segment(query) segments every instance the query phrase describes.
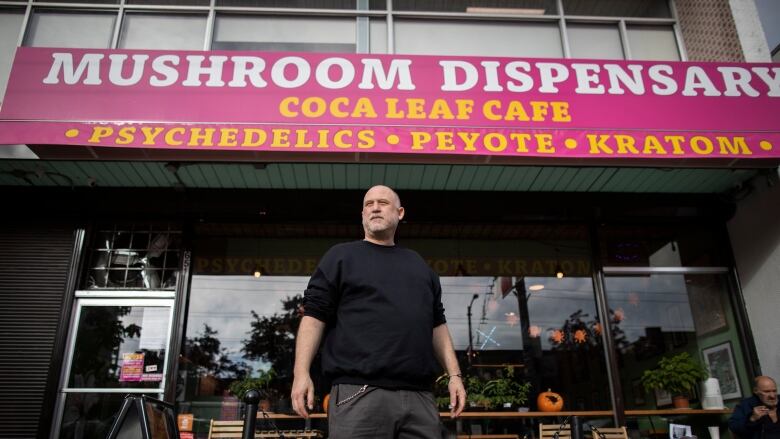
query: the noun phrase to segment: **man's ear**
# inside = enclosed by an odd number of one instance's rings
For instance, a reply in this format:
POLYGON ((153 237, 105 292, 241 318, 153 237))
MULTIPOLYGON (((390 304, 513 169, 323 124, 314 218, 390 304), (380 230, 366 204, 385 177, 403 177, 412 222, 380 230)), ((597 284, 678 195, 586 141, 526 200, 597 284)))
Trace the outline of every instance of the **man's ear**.
POLYGON ((404 216, 405 212, 405 209, 403 207, 399 207, 399 220, 402 220, 404 216))

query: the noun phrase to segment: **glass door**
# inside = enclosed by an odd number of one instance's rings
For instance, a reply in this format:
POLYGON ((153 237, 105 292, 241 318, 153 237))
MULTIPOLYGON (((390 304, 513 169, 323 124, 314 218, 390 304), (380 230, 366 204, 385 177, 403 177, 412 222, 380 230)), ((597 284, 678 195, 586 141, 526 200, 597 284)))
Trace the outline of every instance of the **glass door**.
POLYGON ((56 438, 79 439, 104 439, 126 394, 146 394, 162 399, 166 379, 171 333, 172 314, 174 301, 170 299, 142 298, 124 299, 101 298, 78 298, 76 305, 74 323, 70 335, 65 367, 61 379, 61 386, 57 402, 56 423, 52 437, 56 438))

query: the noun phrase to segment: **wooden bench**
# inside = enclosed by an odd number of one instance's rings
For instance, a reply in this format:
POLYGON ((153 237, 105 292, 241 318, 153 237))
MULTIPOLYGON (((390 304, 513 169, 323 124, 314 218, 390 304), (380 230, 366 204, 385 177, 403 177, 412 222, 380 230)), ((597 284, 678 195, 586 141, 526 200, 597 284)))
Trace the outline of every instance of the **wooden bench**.
MULTIPOLYGON (((209 430, 208 439, 239 439, 242 437, 244 421, 229 421, 211 420, 209 430)), ((278 430, 284 435, 285 439, 299 439, 324 438, 323 432, 318 430, 278 430)), ((270 439, 279 438, 279 433, 273 430, 263 430, 255 432, 255 439, 270 439)))

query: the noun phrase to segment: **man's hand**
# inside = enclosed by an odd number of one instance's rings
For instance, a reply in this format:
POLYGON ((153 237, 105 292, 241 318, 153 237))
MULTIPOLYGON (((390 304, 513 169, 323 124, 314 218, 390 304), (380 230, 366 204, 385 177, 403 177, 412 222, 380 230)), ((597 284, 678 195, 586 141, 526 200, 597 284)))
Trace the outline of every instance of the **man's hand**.
POLYGON ((467 395, 463 383, 461 376, 450 376, 449 379, 448 387, 450 395, 450 414, 451 418, 455 418, 459 416, 464 409, 466 402, 467 395))
POLYGON ((293 410, 299 415, 307 419, 309 415, 307 410, 313 410, 314 400, 314 387, 313 382, 309 374, 303 375, 295 375, 292 387, 291 396, 293 410))
POLYGON ((769 415, 769 408, 763 405, 760 405, 753 408, 753 411, 750 417, 750 421, 752 422, 756 422, 757 421, 764 416, 769 415))

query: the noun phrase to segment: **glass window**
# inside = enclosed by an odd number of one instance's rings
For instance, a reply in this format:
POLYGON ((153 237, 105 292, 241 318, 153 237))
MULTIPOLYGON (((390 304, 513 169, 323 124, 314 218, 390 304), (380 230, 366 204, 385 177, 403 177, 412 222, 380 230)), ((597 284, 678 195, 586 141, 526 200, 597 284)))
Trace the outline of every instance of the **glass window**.
POLYGON ((717 238, 721 233, 718 227, 704 224, 697 226, 610 226, 603 228, 600 243, 603 266, 669 267, 724 266, 728 265, 722 240, 717 238))
MULTIPOLYGON (((59 439, 101 439, 106 438, 117 414, 125 398, 125 394, 121 393, 70 393, 65 396, 63 417, 60 429, 59 439)), ((159 398, 159 394, 148 394, 148 396, 159 398)))
POLYGON ((216 21, 212 50, 249 50, 327 52, 355 53, 356 49, 356 18, 320 18, 219 15, 216 21))
POLYGON ((356 9, 356 0, 297 0, 293 1, 285 0, 216 0, 216 6, 260 7, 277 8, 298 8, 321 9, 356 9))
POLYGON ((159 5, 182 6, 210 6, 210 0, 126 0, 126 4, 141 5, 159 5))
POLYGON ((501 14, 521 14, 534 15, 557 14, 556 0, 516 0, 509 2, 501 0, 478 0, 474 1, 468 0, 436 1, 402 0, 397 0, 393 2, 393 9, 399 11, 425 11, 448 12, 457 12, 501 14))
POLYGON ((370 32, 369 36, 370 40, 369 44, 370 46, 370 53, 384 54, 388 52, 387 43, 387 24, 385 19, 370 19, 369 24, 370 28, 370 32))
POLYGON ((91 248, 85 288, 93 289, 174 290, 178 281, 181 243, 181 231, 173 229, 168 225, 140 225, 128 224, 101 228, 95 235, 91 248))
POLYGON ((127 13, 123 22, 123 27, 119 43, 119 48, 134 49, 159 49, 182 50, 199 50, 203 48, 206 24, 206 16, 180 14, 174 15, 151 14, 145 13, 127 13))
POLYGON ((667 0, 640 0, 622 1, 600 0, 563 0, 563 10, 565 15, 600 16, 608 16, 662 18, 670 18, 671 16, 667 0))
MULTIPOLYGON (((646 392, 641 379, 645 371, 656 369, 661 359, 687 353, 696 364, 706 368, 719 381, 720 391, 725 401, 733 401, 751 393, 751 386, 737 329, 737 325, 729 296, 726 275, 712 274, 655 274, 631 276, 606 276, 605 283, 610 312, 610 322, 615 345, 626 409, 645 409, 668 408, 672 405, 671 395, 661 391, 646 392)), ((697 385, 688 395, 696 402, 703 402, 697 381, 697 385)), ((639 429, 648 429, 653 421, 644 418, 637 419, 639 429)), ((655 420, 656 424, 665 421, 655 420)))
POLYGON ((417 20, 404 20, 396 19, 395 24, 395 49, 398 54, 451 55, 534 57, 563 57, 563 52, 558 24, 533 22, 514 23, 506 22, 480 22, 417 20))
POLYGON ((617 25, 586 24, 572 23, 567 25, 567 31, 570 43, 571 57, 576 58, 607 59, 624 59, 623 50, 619 30, 617 25))
POLYGON ((75 12, 40 10, 36 10, 32 15, 28 32, 24 42, 25 46, 44 47, 85 48, 106 48, 110 47, 116 17, 116 13, 88 12, 75 12))
POLYGON ((0 9, 0 103, 2 103, 10 73, 18 41, 24 15, 24 10, 4 9, 0 9))
MULTIPOLYGON (((524 405, 533 409, 538 392, 551 388, 565 397, 567 410, 609 409, 610 403, 599 324, 593 289, 586 228, 577 226, 523 226, 495 228, 474 227, 484 239, 456 239, 456 235, 465 230, 450 225, 435 229, 439 239, 430 239, 431 227, 405 225, 401 244, 417 251, 440 276, 445 312, 461 367, 470 379, 474 403, 499 407, 494 397, 481 391, 488 381, 509 375, 507 367, 512 367, 511 379, 519 385, 529 383, 530 391, 524 405)), ((195 432, 206 433, 210 419, 240 419, 238 396, 243 379, 260 379, 271 410, 288 411, 295 338, 300 317, 299 307, 304 289, 322 254, 333 244, 353 239, 346 237, 301 239, 306 236, 317 236, 317 228, 299 224, 294 230, 284 226, 264 228, 268 236, 291 235, 287 239, 251 236, 258 228, 235 227, 236 236, 210 236, 205 233, 224 233, 228 228, 203 226, 193 246, 193 273, 180 370, 178 404, 180 413, 195 413, 195 432)), ((316 359, 312 371, 318 398, 322 398, 330 388, 319 375, 319 363, 316 359)), ((332 229, 348 231, 351 225, 332 229)))
POLYGON ((165 371, 165 363, 170 325, 171 306, 127 306, 93 305, 84 304, 80 310, 68 383, 68 387, 73 389, 86 388, 142 388, 161 389, 165 371))
POLYGON ((672 26, 651 26, 627 25, 628 37, 632 58, 638 60, 655 60, 680 61, 680 56, 675 35, 672 26))

